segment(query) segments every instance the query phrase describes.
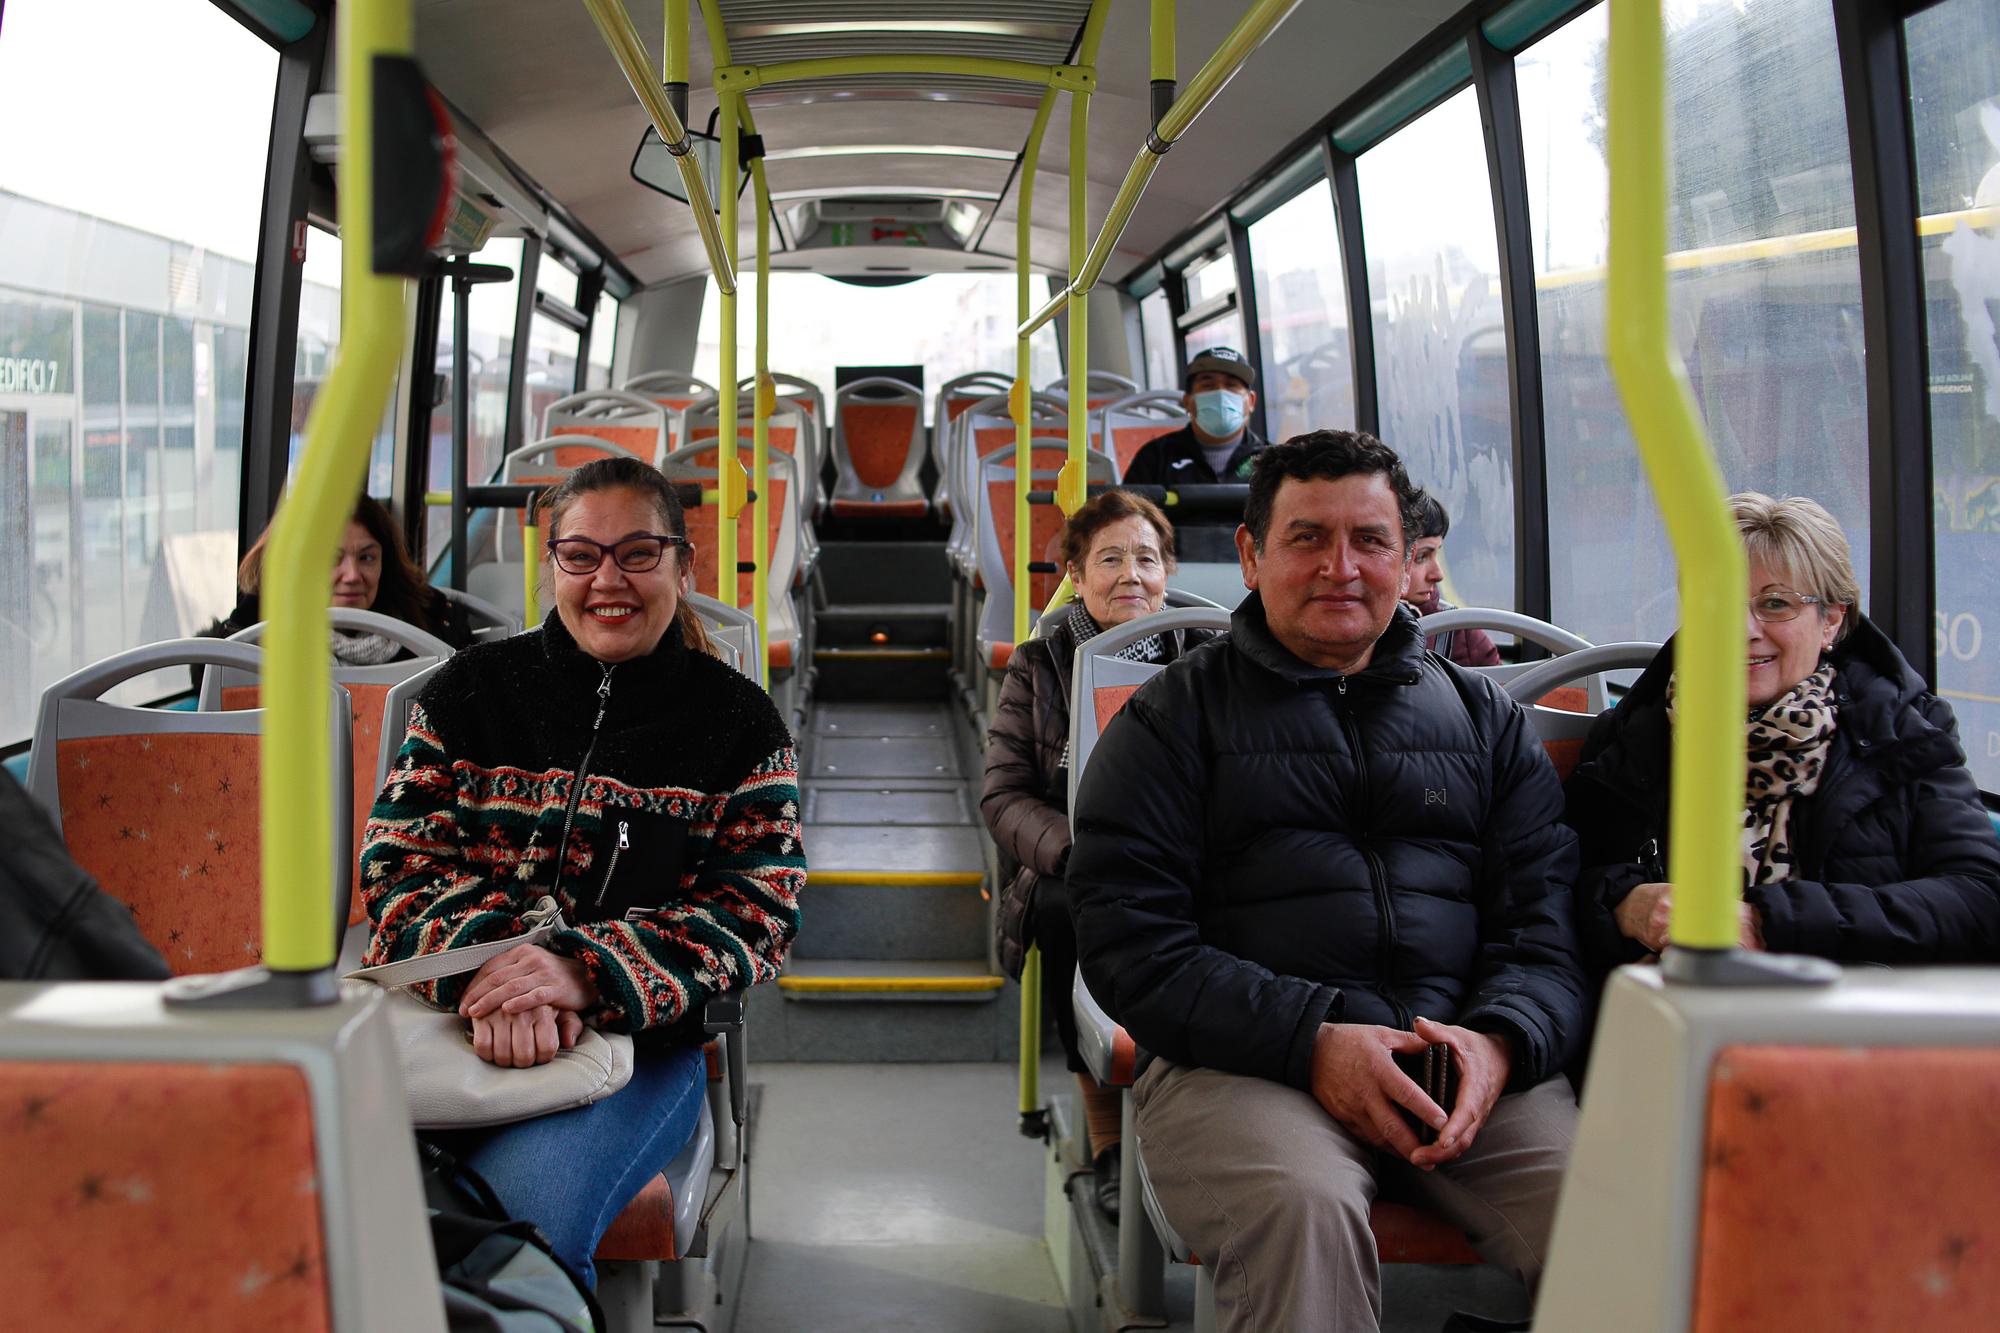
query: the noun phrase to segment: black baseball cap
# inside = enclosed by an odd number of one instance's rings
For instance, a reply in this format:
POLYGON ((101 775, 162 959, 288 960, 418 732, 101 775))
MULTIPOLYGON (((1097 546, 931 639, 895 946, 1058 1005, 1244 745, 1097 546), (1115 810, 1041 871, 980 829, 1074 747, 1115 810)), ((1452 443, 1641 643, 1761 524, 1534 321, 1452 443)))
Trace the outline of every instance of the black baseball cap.
POLYGON ((1247 387, 1254 388, 1256 384, 1256 372, 1241 352, 1225 346, 1216 346, 1201 352, 1188 363, 1183 378, 1184 388, 1198 375, 1205 372, 1215 372, 1235 378, 1247 387))

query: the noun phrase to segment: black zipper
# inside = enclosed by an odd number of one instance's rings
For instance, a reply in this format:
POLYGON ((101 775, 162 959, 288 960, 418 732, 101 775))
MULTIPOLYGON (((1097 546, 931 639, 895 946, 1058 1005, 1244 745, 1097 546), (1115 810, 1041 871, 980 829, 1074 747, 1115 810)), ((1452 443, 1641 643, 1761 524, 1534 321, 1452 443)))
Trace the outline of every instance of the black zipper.
MULTIPOLYGON (((1356 831, 1356 838, 1369 868, 1371 887, 1382 923, 1381 942, 1378 951, 1378 967, 1383 980, 1383 996, 1396 1016, 1399 1028, 1410 1029, 1413 1025, 1408 1009, 1396 996, 1393 989, 1393 961, 1396 943, 1395 919, 1388 889, 1386 870, 1364 831, 1356 831)), ((1346 704, 1348 679, 1343 676, 1335 682, 1339 701, 1336 710, 1356 763, 1361 807, 1365 819, 1372 811, 1372 794, 1368 778, 1367 757, 1359 728, 1346 704)))
POLYGON ((611 676, 616 664, 602 664, 603 675, 597 691, 599 706, 592 728, 591 738, 582 758, 577 765, 572 782, 572 792, 567 805, 562 836, 557 849, 555 878, 551 893, 558 897, 564 873, 566 850, 580 798, 585 782, 586 773, 608 706, 611 676))
POLYGON ((618 824, 618 834, 605 873, 595 900, 595 906, 601 908, 605 899, 621 853, 630 846, 628 821, 620 820, 618 824))

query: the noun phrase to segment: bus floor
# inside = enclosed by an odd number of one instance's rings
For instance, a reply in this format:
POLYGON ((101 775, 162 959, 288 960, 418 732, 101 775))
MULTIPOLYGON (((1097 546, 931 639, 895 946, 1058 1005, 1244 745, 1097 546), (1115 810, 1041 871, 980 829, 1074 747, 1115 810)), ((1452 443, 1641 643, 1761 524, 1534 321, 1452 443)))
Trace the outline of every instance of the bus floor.
MULTIPOLYGON (((1043 1148, 1015 1129, 1016 1068, 997 1062, 950 1064, 762 1063, 752 1076, 762 1086, 752 1141, 752 1235, 735 1333, 896 1333, 919 1330, 958 1333, 1062 1333, 1070 1327, 1044 1235, 1043 1148)), ((1493 1268, 1389 1265, 1382 1268, 1383 1333, 1437 1333, 1450 1313, 1461 1309, 1496 1319, 1525 1315, 1526 1295, 1511 1277, 1493 1268)), ((1193 1270, 1170 1263, 1165 1276, 1165 1312, 1173 1331, 1193 1328, 1193 1270)), ((1059 1057, 1044 1057, 1041 1077, 1045 1094, 1063 1095, 1070 1078, 1059 1057)))

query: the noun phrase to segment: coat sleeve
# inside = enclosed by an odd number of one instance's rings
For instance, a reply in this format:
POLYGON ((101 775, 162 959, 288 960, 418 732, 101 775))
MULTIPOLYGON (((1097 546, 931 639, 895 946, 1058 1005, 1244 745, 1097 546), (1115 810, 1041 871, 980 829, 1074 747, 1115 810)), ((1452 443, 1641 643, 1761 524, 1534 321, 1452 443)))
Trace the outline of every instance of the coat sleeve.
POLYGON ((1164 485, 1166 472, 1164 449, 1155 441, 1146 444, 1134 455, 1130 464, 1125 470, 1121 479, 1122 484, 1135 485, 1164 485))
POLYGON ((638 919, 594 922, 556 934, 548 947, 585 963, 601 997, 592 1020, 609 1030, 633 1032, 670 1024, 699 1013, 709 998, 741 991, 778 976, 800 924, 799 896, 808 873, 801 837, 796 756, 788 739, 751 770, 722 803, 709 844, 683 877, 680 898, 638 919))
POLYGON ((1480 941, 1474 984, 1459 1020, 1464 1027, 1511 1036, 1515 1046, 1510 1088, 1525 1089, 1560 1071, 1586 1031, 1587 999, 1574 922, 1572 889, 1577 875, 1576 836, 1563 821, 1563 794, 1554 769, 1520 706, 1501 696, 1486 706, 1499 727, 1493 731, 1494 788, 1485 826, 1480 904, 1480 941))
POLYGON ((1614 800, 1604 786, 1590 777, 1587 767, 1604 750, 1612 733, 1614 709, 1598 716, 1580 754, 1577 769, 1566 786, 1564 822, 1577 833, 1580 866, 1575 893, 1575 918, 1583 958, 1590 977, 1601 977, 1619 965, 1641 960, 1649 952, 1642 944, 1624 935, 1616 923, 1615 910, 1639 884, 1650 881, 1653 872, 1641 865, 1637 854, 1648 838, 1656 836, 1625 802, 1614 800))
MULTIPOLYGON (((2000 960, 2000 845, 1973 778, 1961 762, 1932 769, 1915 779, 1907 802, 1910 824, 1904 844, 1906 877, 1878 884, 1793 879, 1749 888, 1745 899, 1759 910, 1766 948, 1843 960, 1917 964, 2000 960)), ((1957 740, 1956 724, 1948 705, 1932 696, 1925 699, 1925 719, 1957 740)))
POLYGON ((1489 635, 1485 631, 1477 629, 1463 629, 1454 636, 1452 658, 1459 665, 1470 667, 1498 666, 1502 664, 1500 652, 1489 635))
POLYGON ((1339 1020, 1342 999, 1337 989, 1271 971, 1204 943, 1195 918, 1195 895, 1200 879, 1208 764, 1199 744, 1197 710, 1186 701, 1169 712, 1154 708, 1170 678, 1159 677, 1138 692, 1104 731, 1085 772, 1074 813, 1077 839, 1067 873, 1081 966, 1090 991, 1142 1048, 1171 1060, 1309 1088, 1313 1045, 1320 1023, 1339 1020))
POLYGON ((1035 724, 1036 656, 1025 644, 1014 655, 1003 680, 987 738, 981 811, 988 828, 1001 853, 1045 878, 1062 878, 1071 848, 1069 817, 1045 798, 1052 776, 1042 772, 1035 724))
MULTIPOLYGON (((362 898, 373 928, 364 963, 375 965, 521 934, 521 914, 528 905, 505 883, 467 854, 456 773, 447 745, 422 703, 413 705, 407 736, 366 826, 361 860, 362 898)), ((411 987, 417 994, 442 1008, 455 1005, 472 978, 465 974, 411 987)))

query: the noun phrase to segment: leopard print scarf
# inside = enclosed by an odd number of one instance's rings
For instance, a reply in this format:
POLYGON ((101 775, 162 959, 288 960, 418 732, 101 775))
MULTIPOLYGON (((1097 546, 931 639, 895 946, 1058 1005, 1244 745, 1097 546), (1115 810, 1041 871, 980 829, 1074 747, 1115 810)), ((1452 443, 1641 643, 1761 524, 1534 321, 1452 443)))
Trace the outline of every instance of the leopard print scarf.
MULTIPOLYGON (((1792 876, 1791 819, 1795 799, 1816 792, 1827 759, 1838 718, 1833 702, 1833 667, 1825 663, 1773 703, 1751 715, 1748 726, 1746 799, 1742 835, 1742 857, 1746 887, 1783 881, 1792 876)), ((1667 705, 1670 722, 1674 715, 1674 680, 1669 680, 1667 705)))

